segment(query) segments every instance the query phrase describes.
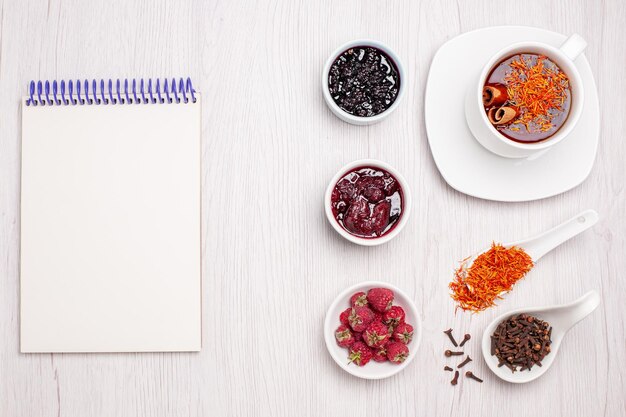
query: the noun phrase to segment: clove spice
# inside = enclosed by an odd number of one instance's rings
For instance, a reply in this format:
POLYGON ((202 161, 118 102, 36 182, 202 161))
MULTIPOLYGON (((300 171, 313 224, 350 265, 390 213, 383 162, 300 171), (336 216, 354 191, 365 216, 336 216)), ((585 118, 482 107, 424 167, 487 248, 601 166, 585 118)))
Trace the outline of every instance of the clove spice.
POLYGON ((444 331, 444 332, 449 338, 452 343, 455 347, 458 347, 458 345, 456 341, 452 335, 452 328, 447 329, 449 330, 444 331))
POLYGON ((452 379, 450 383, 454 386, 455 384, 456 386, 458 382, 459 372, 460 371, 455 371, 454 378, 452 379))
POLYGON ((468 355, 465 360, 462 361, 457 367, 457 368, 461 368, 467 364, 468 363, 472 361, 471 357, 468 355))
POLYGON ((481 383, 483 382, 483 380, 474 375, 471 371, 467 371, 465 375, 466 375, 466 377, 473 379, 481 383))
MULTIPOLYGON (((465 334, 462 341, 460 343, 457 343, 452 334, 453 329, 449 329, 442 332, 447 335, 450 340, 455 347, 463 347, 471 338, 471 334, 465 334)), ((456 386, 458 383, 459 374, 460 374, 458 370, 454 370, 451 366, 444 366, 444 371, 450 372, 454 371, 454 378, 450 381, 451 385, 456 386)), ((464 355, 464 351, 453 351, 448 349, 443 352, 446 357, 459 356, 464 355)), ((462 362, 457 365, 457 368, 461 368, 473 360, 471 358, 468 354, 467 356, 462 362)), ((471 371, 466 372, 466 377, 474 379, 482 383, 482 380, 474 375, 473 375, 471 371)))
POLYGON ((541 361, 551 352, 551 338, 552 328, 549 323, 527 314, 522 313, 510 317, 499 324, 491 337, 491 354, 499 359, 498 367, 507 366, 512 372, 530 370, 535 365, 542 366, 541 361))

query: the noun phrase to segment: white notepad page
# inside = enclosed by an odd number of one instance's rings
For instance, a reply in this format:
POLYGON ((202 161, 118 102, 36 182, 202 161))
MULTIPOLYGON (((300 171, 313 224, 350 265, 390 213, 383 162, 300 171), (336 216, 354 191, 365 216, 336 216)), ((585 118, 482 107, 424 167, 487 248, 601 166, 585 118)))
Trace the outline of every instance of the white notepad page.
POLYGON ((200 97, 196 103, 50 106, 22 106, 21 263, 21 352, 101 352, 198 351, 201 347, 201 112, 200 97))

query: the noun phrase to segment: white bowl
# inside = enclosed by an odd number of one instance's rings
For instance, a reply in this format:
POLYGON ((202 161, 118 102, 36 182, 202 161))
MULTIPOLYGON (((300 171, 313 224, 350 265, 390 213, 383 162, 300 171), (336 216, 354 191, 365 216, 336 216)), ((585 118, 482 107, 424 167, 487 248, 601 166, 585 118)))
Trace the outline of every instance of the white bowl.
POLYGON ((326 215, 333 228, 342 236, 346 239, 354 243, 365 246, 374 246, 383 244, 389 241, 399 234, 406 224, 410 214, 412 205, 411 192, 406 179, 395 169, 384 162, 373 159, 364 159, 360 160, 356 160, 346 165, 340 170, 335 175, 331 180, 326 191, 324 201, 326 215), (350 171, 359 167, 371 167, 383 169, 391 174, 399 183, 403 193, 402 209, 402 213, 395 227, 389 232, 378 238, 365 238, 353 235, 343 228, 335 218, 332 212, 331 198, 333 190, 338 181, 350 171))
POLYGON ((325 64, 322 76, 322 85, 323 95, 328 106, 335 115, 346 122, 357 125, 367 125, 374 124, 381 121, 387 117, 396 109, 400 102, 406 89, 406 80, 404 68, 400 60, 393 50, 384 44, 378 41, 367 39, 358 39, 346 43, 337 48, 330 56, 325 64), (396 99, 389 108, 377 115, 369 117, 362 117, 349 114, 338 106, 333 99, 330 94, 328 86, 328 76, 331 66, 339 55, 351 48, 358 46, 369 46, 374 47, 382 51, 392 59, 398 71, 400 86, 396 99))
POLYGON ((406 368, 412 361, 420 344, 422 333, 422 325, 420 316, 414 303, 405 292, 388 283, 376 281, 366 281, 348 288, 336 297, 327 312, 324 324, 324 336, 327 348, 331 356, 340 367, 352 375, 365 379, 381 379, 391 377, 406 368), (341 313, 350 306, 350 296, 359 291, 367 293, 369 289, 378 287, 387 288, 395 293, 394 304, 403 308, 406 316, 405 321, 414 327, 413 339, 409 344, 409 355, 403 363, 395 364, 388 361, 380 363, 372 360, 364 366, 359 366, 353 363, 349 364, 348 355, 348 349, 338 346, 335 337, 335 331, 340 324, 339 317, 341 313))

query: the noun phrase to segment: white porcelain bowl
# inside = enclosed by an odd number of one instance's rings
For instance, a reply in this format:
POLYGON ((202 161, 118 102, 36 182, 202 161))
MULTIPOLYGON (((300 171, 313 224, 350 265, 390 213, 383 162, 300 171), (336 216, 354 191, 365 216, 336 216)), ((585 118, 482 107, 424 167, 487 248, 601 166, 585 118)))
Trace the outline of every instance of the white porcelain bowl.
POLYGON ((408 295, 398 288, 388 283, 376 281, 366 281, 350 287, 345 290, 333 301, 326 314, 324 325, 324 336, 327 348, 331 356, 340 367, 347 372, 357 377, 365 379, 381 379, 390 377, 400 372, 408 366, 414 358, 421 342, 422 330, 421 318, 414 303, 408 295), (388 361, 380 363, 373 360, 361 367, 353 363, 349 364, 348 355, 348 349, 338 346, 335 337, 335 331, 340 324, 339 317, 342 311, 350 306, 350 296, 359 291, 367 293, 369 289, 378 287, 387 288, 393 291, 395 295, 394 304, 403 308, 406 316, 405 321, 414 327, 413 339, 409 344, 409 355, 402 364, 394 364, 388 361))
POLYGON ((367 39, 358 39, 346 43, 337 48, 330 56, 326 62, 322 75, 322 85, 323 95, 328 106, 335 115, 346 122, 357 125, 367 125, 374 124, 381 121, 390 115, 398 106, 403 96, 406 89, 406 80, 404 68, 400 60, 393 50, 384 44, 378 41, 367 39), (340 108, 331 97, 328 86, 328 76, 331 66, 339 55, 351 48, 358 46, 369 46, 374 47, 384 52, 393 60, 398 72, 400 83, 400 87, 396 99, 389 108, 377 115, 369 117, 362 117, 349 114, 340 108))
POLYGON ((340 170, 335 175, 330 181, 325 194, 324 203, 327 219, 335 230, 346 239, 354 243, 365 246, 374 246, 383 244, 389 241, 399 234, 406 224, 410 216, 412 205, 411 191, 405 178, 393 167, 381 161, 373 159, 363 159, 361 160, 356 160, 346 165, 340 170), (399 183, 403 193, 402 209, 402 213, 395 227, 389 232, 378 238, 365 238, 353 235, 343 228, 334 217, 331 204, 331 198, 333 190, 338 181, 350 171, 359 167, 371 167, 383 169, 391 174, 399 183))

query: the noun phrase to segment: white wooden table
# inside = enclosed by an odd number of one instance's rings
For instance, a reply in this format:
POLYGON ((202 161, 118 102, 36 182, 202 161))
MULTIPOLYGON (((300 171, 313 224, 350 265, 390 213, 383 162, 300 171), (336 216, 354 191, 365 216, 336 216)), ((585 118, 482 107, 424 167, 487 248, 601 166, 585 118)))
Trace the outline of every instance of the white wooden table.
POLYGON ((440 416, 520 416, 524 415, 611 416, 626 415, 626 322, 624 311, 626 234, 625 216, 626 100, 625 8, 619 0, 587 1, 341 1, 155 1, 3 0, 0 17, 0 416, 291 416, 440 416), (203 113, 203 273, 203 351, 197 354, 19 354, 19 257, 20 99, 30 79, 184 76, 190 75, 206 97, 203 113), (573 191, 542 201, 511 205, 474 199, 450 189, 438 173, 428 148, 423 120, 423 94, 430 61, 438 46, 462 32, 494 24, 526 24, 566 33, 578 32, 590 42, 587 52, 600 91, 602 132, 596 164, 588 180, 573 191), (402 373, 388 380, 371 382, 353 378, 337 367, 326 352, 321 331, 326 307, 343 287, 368 279, 388 280, 412 294, 424 319, 423 342, 413 363, 402 373), (563 303, 591 289, 597 289, 604 299, 600 308, 570 332, 552 369, 536 382, 520 386, 503 383, 490 373, 480 356, 478 340, 486 324, 497 315, 523 305, 563 303), (454 262, 494 239, 522 237, 553 225, 588 207, 597 209, 602 219, 594 228, 548 255, 499 307, 478 315, 456 314, 446 289, 454 262), (383 247, 365 249, 345 242, 328 225, 322 209, 322 196, 328 180, 343 164, 367 156, 389 161, 406 175, 415 195, 412 219, 398 238, 383 247), (325 59, 337 45, 356 37, 373 37, 395 47, 407 67, 409 88, 403 104, 387 121, 371 127, 353 127, 336 119, 325 106, 320 91, 320 71, 325 59), (486 380, 482 385, 462 378, 460 386, 451 387, 442 352, 448 345, 442 331, 448 327, 473 336, 467 350, 474 359, 471 369, 486 380))

